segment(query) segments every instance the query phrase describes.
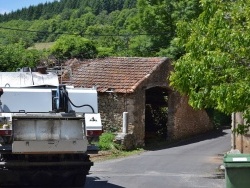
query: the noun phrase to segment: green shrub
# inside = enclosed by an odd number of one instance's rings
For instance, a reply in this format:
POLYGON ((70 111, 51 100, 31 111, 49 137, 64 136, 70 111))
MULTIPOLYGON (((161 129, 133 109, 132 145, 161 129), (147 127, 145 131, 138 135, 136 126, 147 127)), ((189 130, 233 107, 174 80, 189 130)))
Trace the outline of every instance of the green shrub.
POLYGON ((224 126, 230 126, 231 124, 231 115, 228 115, 221 112, 217 110, 209 108, 210 109, 206 109, 206 111, 208 115, 212 121, 215 129, 220 129, 224 126))
POLYGON ((104 133, 99 137, 99 141, 98 145, 101 150, 110 150, 114 148, 115 148, 115 142, 114 144, 115 135, 111 133, 104 133))
POLYGON ((88 39, 84 38, 80 36, 62 35, 54 43, 50 49, 52 55, 53 55, 57 58, 62 59, 66 59, 75 58, 86 59, 95 58, 97 55, 97 50, 93 42, 88 39))

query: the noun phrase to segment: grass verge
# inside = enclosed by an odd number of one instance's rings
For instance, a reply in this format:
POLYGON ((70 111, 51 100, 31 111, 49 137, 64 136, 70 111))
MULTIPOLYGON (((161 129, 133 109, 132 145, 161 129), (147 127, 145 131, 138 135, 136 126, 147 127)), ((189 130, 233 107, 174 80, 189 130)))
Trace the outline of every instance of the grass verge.
POLYGON ((126 151, 114 149, 102 151, 102 150, 97 153, 99 154, 89 154, 90 156, 90 158, 92 162, 96 162, 108 160, 121 158, 135 155, 138 155, 144 152, 145 150, 143 148, 139 148, 134 150, 128 151, 126 151))

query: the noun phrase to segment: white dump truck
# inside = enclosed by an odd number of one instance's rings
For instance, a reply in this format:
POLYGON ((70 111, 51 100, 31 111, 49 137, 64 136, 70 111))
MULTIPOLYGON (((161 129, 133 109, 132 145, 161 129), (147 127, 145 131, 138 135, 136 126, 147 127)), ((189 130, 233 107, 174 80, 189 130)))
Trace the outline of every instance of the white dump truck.
POLYGON ((87 152, 88 143, 87 136, 87 130, 92 134, 100 134, 102 129, 100 114, 98 113, 97 92, 95 88, 74 88, 59 84, 57 75, 53 73, 39 72, 28 69, 28 71, 19 70, 19 72, 4 72, 0 73, 0 154, 0 186, 47 186, 54 187, 77 186, 84 186, 87 174, 93 164, 89 159, 87 152))

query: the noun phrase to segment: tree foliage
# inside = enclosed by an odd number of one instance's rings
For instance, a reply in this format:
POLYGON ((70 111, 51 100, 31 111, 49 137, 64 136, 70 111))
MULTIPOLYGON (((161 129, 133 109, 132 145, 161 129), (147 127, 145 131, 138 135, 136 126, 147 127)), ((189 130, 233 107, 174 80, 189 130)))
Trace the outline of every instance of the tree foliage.
POLYGON ((180 20, 191 20, 197 17, 201 11, 198 0, 185 0, 181 1, 167 0, 157 1, 159 0, 137 0, 137 13, 130 21, 129 29, 134 33, 144 33, 146 37, 139 35, 131 39, 132 43, 132 54, 139 54, 142 56, 155 56, 160 54, 164 56, 169 56, 171 51, 163 50, 170 48, 172 44, 171 44, 176 34, 176 23, 180 20), (138 41, 146 38, 146 41, 142 43, 138 41), (158 53, 162 51, 164 53, 158 53))
POLYGON ((51 54, 52 54, 59 59, 63 59, 78 58, 82 59, 93 58, 97 56, 97 50, 96 48, 91 41, 85 38, 78 36, 66 35, 62 35, 54 44, 51 48, 51 54))
MULTIPOLYGON (((26 48, 36 43, 47 42, 56 42, 62 35, 75 36, 79 35, 84 38, 89 39, 98 50, 97 57, 112 56, 167 56, 175 58, 183 54, 184 50, 179 48, 175 41, 176 29, 176 23, 181 20, 191 20, 199 15, 201 8, 198 0, 182 0, 184 1, 168 0, 155 1, 149 0, 63 0, 59 1, 55 1, 28 7, 6 14, 0 16, 0 45, 8 45, 22 42, 26 48)), ((73 41, 78 42, 73 40, 67 43, 73 47, 66 50, 58 47, 56 52, 53 51, 58 57, 63 59, 73 57, 85 58, 89 55, 79 53, 82 49, 76 50, 75 48, 78 44, 72 44, 73 41), (62 53, 67 50, 67 54, 62 53), (69 52, 72 48, 74 51, 69 52)))
POLYGON ((12 44, 1 46, 0 47, 0 70, 1 72, 10 71, 15 71, 19 68, 26 67, 34 67, 40 63, 40 60, 44 58, 44 53, 40 51, 36 50, 30 50, 26 49, 24 44, 22 43, 15 43, 17 44, 12 44))
POLYGON ((250 76, 249 72, 250 52, 250 21, 249 17, 250 9, 250 1, 239 0, 235 1, 231 1, 217 0, 213 1, 207 0, 202 0, 202 7, 204 11, 197 19, 190 22, 182 22, 178 24, 178 44, 185 47, 186 54, 179 59, 174 65, 174 71, 170 78, 172 86, 180 92, 189 96, 189 103, 194 107, 199 109, 204 108, 213 108, 229 114, 233 112, 244 111, 249 108, 250 100, 250 76))
POLYGON ((105 10, 109 13, 116 10, 121 10, 124 8, 131 8, 135 7, 136 1, 137 0, 82 0, 62 0, 58 1, 42 3, 41 3, 36 6, 31 6, 14 11, 10 13, 6 13, 2 15, 0 13, 0 22, 4 22, 14 20, 29 20, 29 21, 41 19, 50 19, 59 14, 62 13, 61 15, 66 19, 69 15, 70 17, 73 12, 71 11, 74 9, 79 9, 83 10, 87 7, 90 7, 92 11, 95 15, 97 15, 104 10, 105 10))
POLYGON ((144 0, 94 0, 90 1, 84 0, 61 0, 33 6, 12 12, 8 14, 0 15, 0 44, 9 44, 17 42, 22 35, 22 40, 28 45, 38 42, 55 42, 63 33, 76 34, 94 41, 98 48, 107 49, 113 49, 113 56, 157 56, 157 55, 174 57, 179 55, 178 50, 172 41, 175 36, 176 22, 179 20, 190 20, 198 15, 200 11, 199 0, 185 0, 181 1, 169 0, 158 1, 144 0))

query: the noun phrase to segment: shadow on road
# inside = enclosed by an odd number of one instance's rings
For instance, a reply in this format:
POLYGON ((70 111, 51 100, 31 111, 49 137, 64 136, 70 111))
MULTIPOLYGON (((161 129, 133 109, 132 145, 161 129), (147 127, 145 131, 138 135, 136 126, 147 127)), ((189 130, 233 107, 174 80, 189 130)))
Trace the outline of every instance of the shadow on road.
MULTIPOLYGON (((106 181, 99 179, 101 178, 95 177, 88 177, 87 176, 86 181, 84 188, 124 188, 124 187, 116 185, 109 183, 106 181)), ((0 184, 0 188, 18 188, 16 187, 21 188, 34 188, 34 186, 1 186, 0 184)), ((72 186, 74 187, 70 186, 58 186, 61 188, 83 188, 82 186, 80 187, 72 186)), ((55 186, 39 186, 37 187, 44 188, 55 188, 55 186)))
POLYGON ((169 141, 158 143, 152 143, 148 145, 145 146, 145 149, 148 150, 153 151, 170 148, 175 147, 177 147, 199 142, 212 139, 215 139, 219 137, 224 136, 230 133, 230 128, 224 128, 226 129, 212 131, 198 135, 194 136, 193 137, 182 140, 176 141, 169 141))
POLYGON ((85 188, 124 188, 124 187, 116 185, 109 183, 106 181, 99 179, 101 178, 95 177, 87 177, 86 181, 85 188))

